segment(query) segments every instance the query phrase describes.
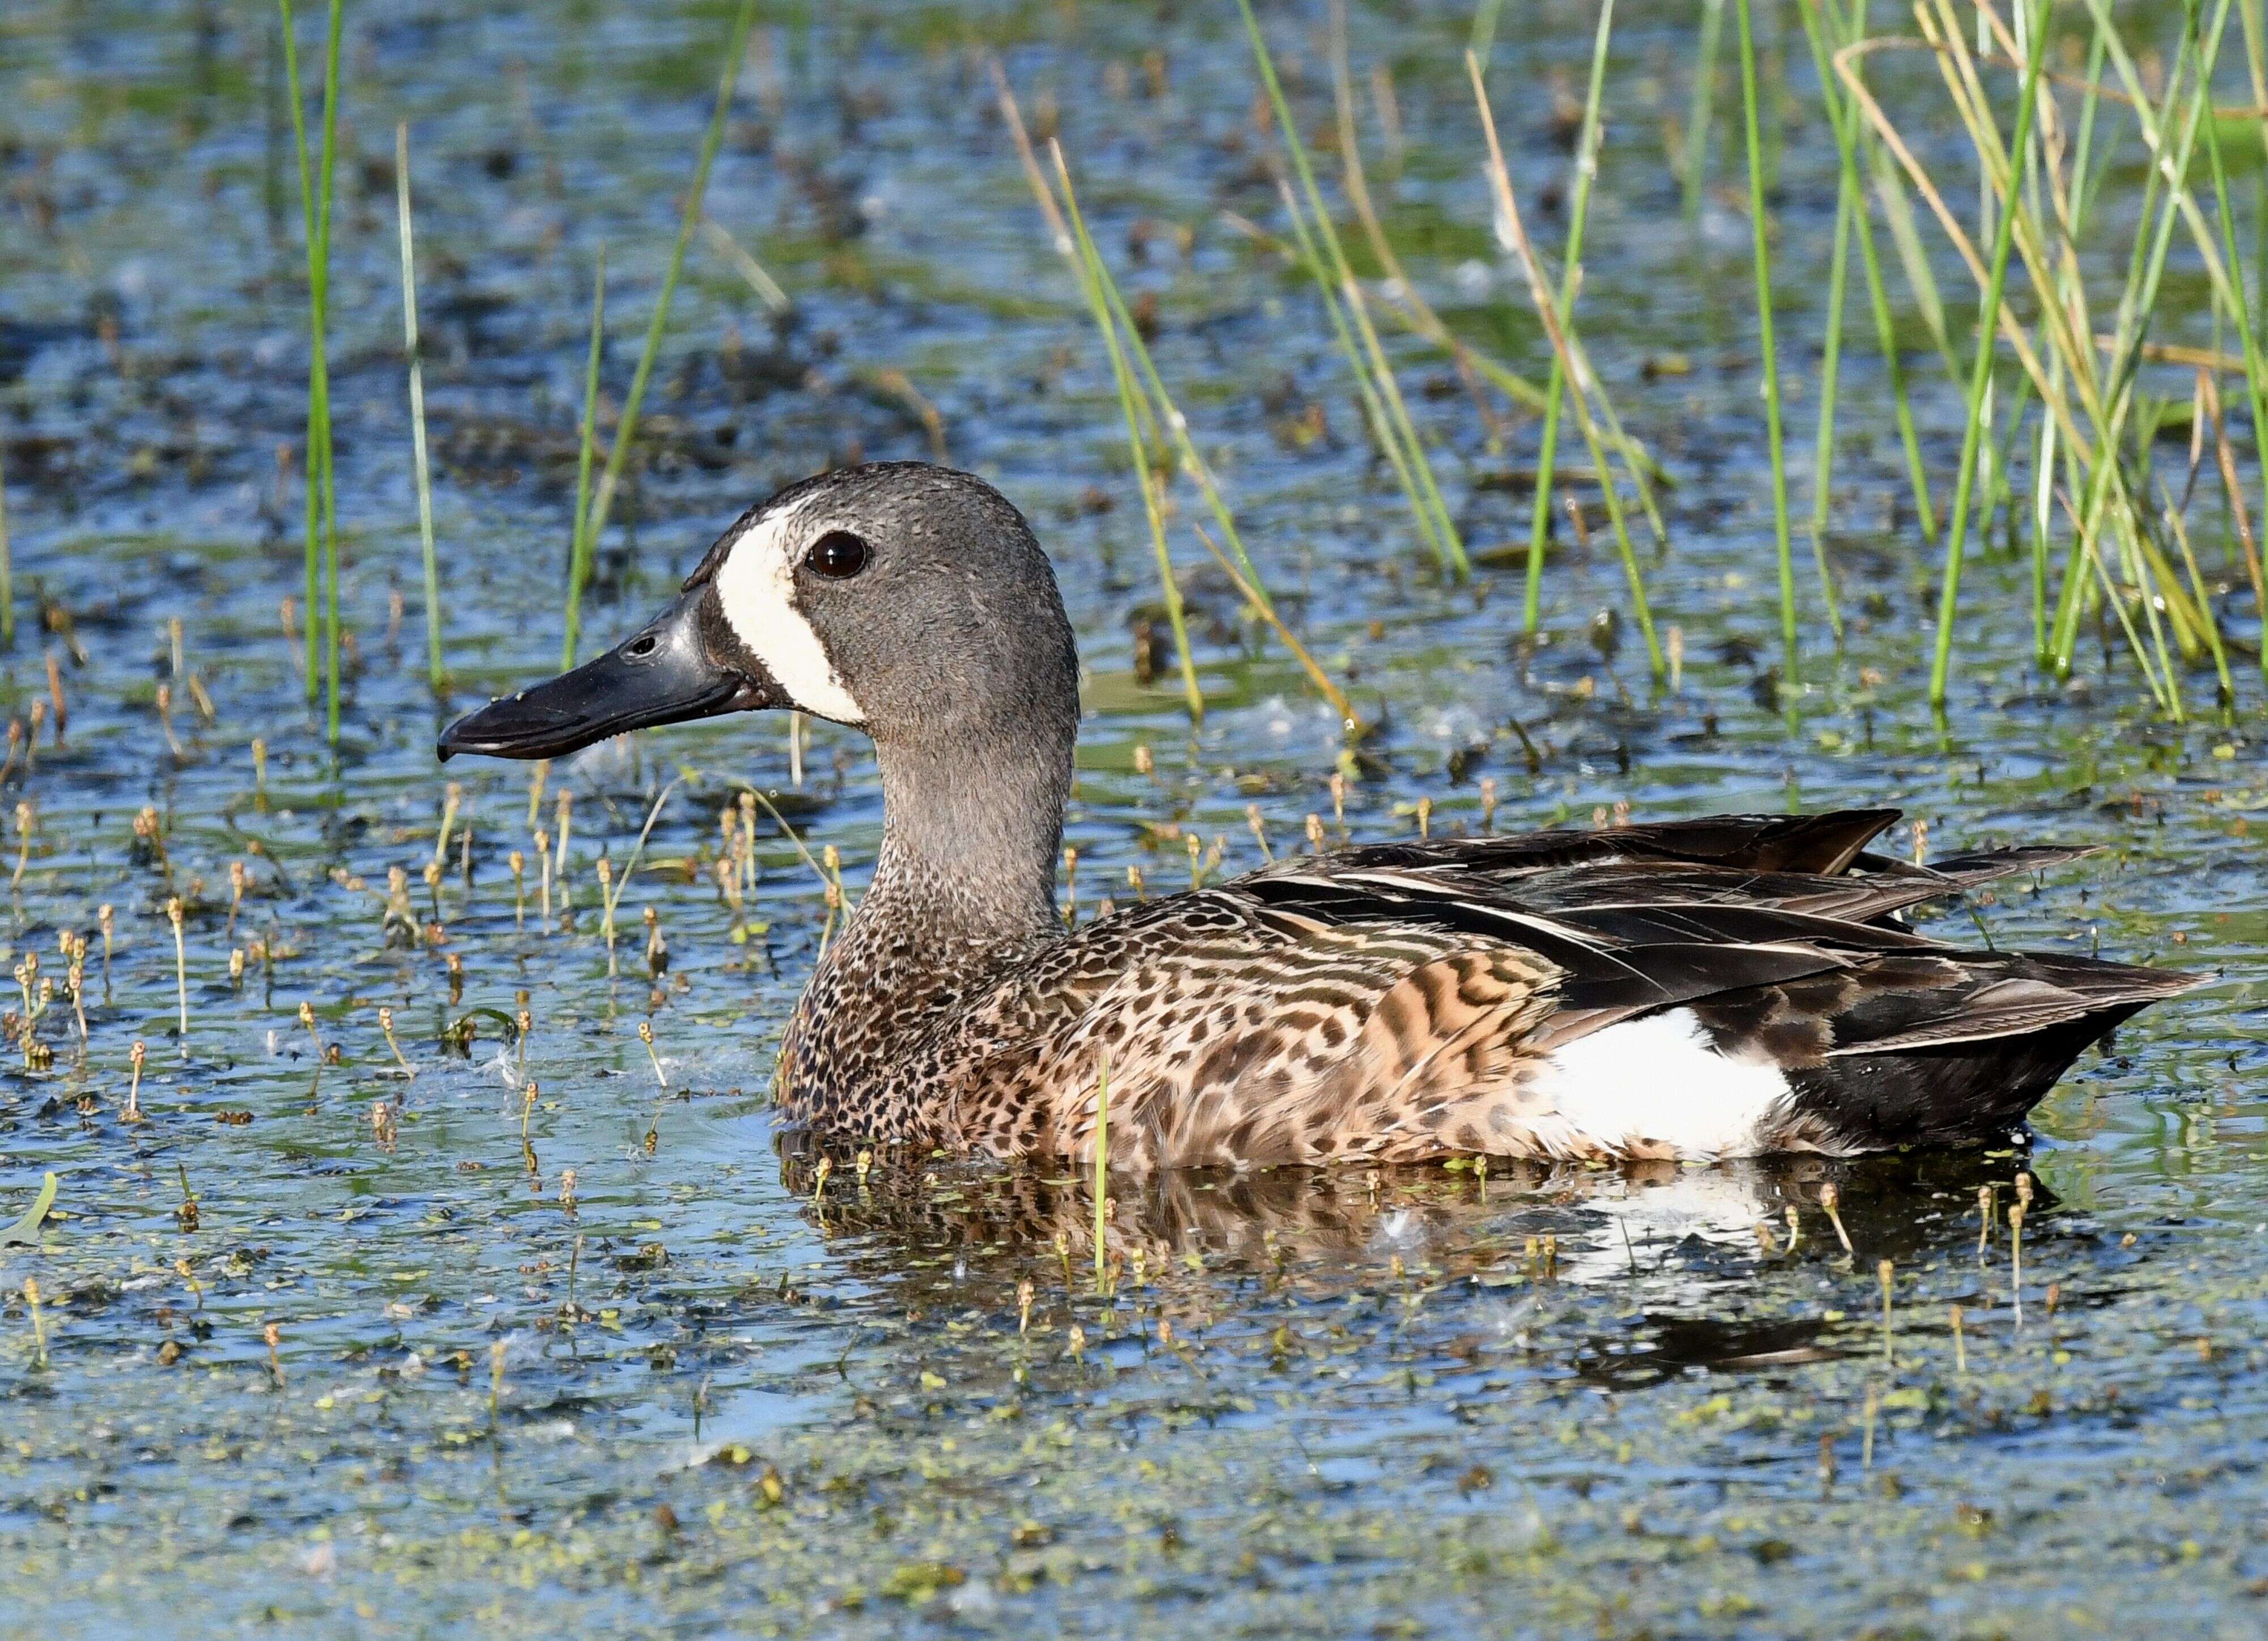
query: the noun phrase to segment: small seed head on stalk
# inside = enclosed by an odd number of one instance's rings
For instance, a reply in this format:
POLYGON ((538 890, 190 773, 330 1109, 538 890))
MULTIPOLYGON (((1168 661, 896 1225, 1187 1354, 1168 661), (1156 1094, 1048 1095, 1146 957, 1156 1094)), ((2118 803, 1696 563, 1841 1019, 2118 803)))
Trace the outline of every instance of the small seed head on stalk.
POLYGON ((1259 806, 1256 803, 1247 805, 1246 814, 1248 826, 1265 859, 1272 861, 1274 857, 1267 838, 1264 820, 1259 806))
POLYGON ((1820 1203, 1822 1210, 1828 1216, 1846 1255, 1855 1259, 1855 1250, 1839 1217, 1839 1192, 1833 1181, 1828 1181, 1822 1185, 1820 1192, 1820 1203))
POLYGON ((36 1277, 26 1276, 23 1288, 34 1333, 36 1365, 43 1371, 48 1365, 47 1341, 41 1305, 42 1296, 36 1277))
POLYGON ((18 800, 14 809, 14 818, 19 838, 19 855, 11 881, 11 888, 20 886, 27 864, 35 827, 35 814, 32 805, 27 800, 18 800))

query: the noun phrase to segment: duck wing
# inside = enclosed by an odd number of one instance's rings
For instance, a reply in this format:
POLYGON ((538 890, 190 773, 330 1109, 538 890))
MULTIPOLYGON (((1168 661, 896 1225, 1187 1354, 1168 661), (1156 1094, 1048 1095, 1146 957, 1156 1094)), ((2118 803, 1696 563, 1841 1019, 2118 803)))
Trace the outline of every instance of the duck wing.
POLYGON ((1337 851, 1327 858, 1353 868, 1447 869, 1484 876, 1505 876, 1536 870, 1622 860, 1690 863, 1759 871, 1840 875, 1901 814, 1897 809, 1878 808, 1800 815, 1729 814, 1591 830, 1556 829, 1513 835, 1368 845, 1337 851))
POLYGON ((2068 959, 1956 952, 1902 926, 1901 910, 1992 878, 2072 857, 2058 849, 1961 857, 1932 869, 1866 853, 1891 816, 1879 811, 1818 818, 1739 816, 1646 828, 1368 848, 1287 859, 1219 886, 1122 909, 1060 941, 957 1022, 952 1137, 999 1150, 1091 1157, 1100 1088, 1108 1081, 1114 1163, 1250 1166, 1484 1152, 1534 1156, 1725 1156, 1787 1148, 1846 1151, 2006 1131, 2102 1030, 2191 978, 2068 959))

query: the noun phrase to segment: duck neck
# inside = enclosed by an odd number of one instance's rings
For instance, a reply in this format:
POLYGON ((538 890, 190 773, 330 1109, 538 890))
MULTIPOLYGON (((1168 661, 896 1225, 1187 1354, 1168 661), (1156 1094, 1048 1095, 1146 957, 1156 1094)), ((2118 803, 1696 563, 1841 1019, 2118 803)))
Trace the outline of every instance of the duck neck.
POLYGON ((1028 723, 998 733, 877 740, 885 806, 884 834, 874 878, 845 932, 841 958, 874 960, 880 946, 924 966, 1015 956, 1061 937, 1054 889, 1076 731, 1075 718, 1060 735, 1035 736, 1028 723))

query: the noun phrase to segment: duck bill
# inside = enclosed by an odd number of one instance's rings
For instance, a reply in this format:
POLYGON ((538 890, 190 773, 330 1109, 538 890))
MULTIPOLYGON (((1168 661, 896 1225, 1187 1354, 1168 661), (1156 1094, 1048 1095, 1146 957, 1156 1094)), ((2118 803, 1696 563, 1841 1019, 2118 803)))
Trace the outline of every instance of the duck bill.
POLYGON ((558 677, 497 700, 455 722, 440 736, 436 751, 442 761, 460 753, 525 760, 560 757, 631 730, 789 703, 784 694, 759 665, 726 665, 717 659, 721 622, 709 614, 706 585, 688 590, 638 634, 601 656, 558 677))

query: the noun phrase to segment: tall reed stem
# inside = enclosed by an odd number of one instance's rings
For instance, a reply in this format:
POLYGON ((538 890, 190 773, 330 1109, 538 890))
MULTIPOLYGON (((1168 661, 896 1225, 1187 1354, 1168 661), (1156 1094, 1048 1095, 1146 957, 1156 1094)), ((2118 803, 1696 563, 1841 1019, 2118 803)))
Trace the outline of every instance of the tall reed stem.
POLYGON ((1108 1058, 1107 1049, 1101 1058, 1098 1070, 1094 1165, 1094 1255, 1095 1279, 1099 1291, 1105 1279, 1108 1221, 1109 1217, 1108 1186, 1108 1058))
MULTIPOLYGON (((1576 179, 1557 302, 1557 320, 1563 330, 1572 323, 1572 304, 1580 284, 1583 243, 1592 189, 1595 179, 1601 143, 1600 114, 1604 72, 1614 8, 1613 0, 1604 0, 1594 35, 1581 132, 1577 148, 1576 179)), ((1537 461, 1523 602, 1522 631, 1533 637, 1540 622, 1540 592, 1544 550, 1550 533, 1552 492, 1561 412, 1566 383, 1565 370, 1555 350, 1550 368, 1537 461)), ((1601 483, 1610 486, 1616 482, 1611 473, 1600 474, 1601 483)))
POLYGON ((1519 212, 1477 59, 1468 53, 1467 64, 1487 148, 1488 176, 1497 208, 1529 284, 1531 297, 1572 390, 1569 398, 1594 465, 1602 477, 1605 504, 1631 590, 1634 611, 1648 651, 1652 675, 1659 681, 1668 670, 1652 615, 1643 578, 1630 537, 1617 486, 1613 482, 1599 429, 1590 412, 1588 396, 1592 384, 1572 349, 1519 212))
MULTIPOLYGON (((2218 136, 2218 120, 2208 114, 2206 124, 2207 145, 2224 255, 2235 296, 2231 312, 2238 328, 2246 369, 2244 372, 2257 441, 2265 436, 2261 430, 2268 430, 2268 359, 2264 359, 2260 335, 2247 300, 2242 265, 2237 252, 2225 162, 2218 136)), ((2268 578, 2264 578, 2261 558, 2248 536, 2245 556, 2257 614, 2268 635, 2268 578)), ((2244 11, 2249 54, 2255 49, 2257 24, 2251 14, 2258 0, 2247 0, 2244 11)), ((2258 659, 2264 682, 2268 685, 2268 640, 2258 644, 2258 659)), ((2268 291, 2268 265, 2255 273, 2268 291)), ((2243 504, 2241 495, 2232 499, 2240 511, 2243 504)))
POLYGON ((417 307, 407 121, 397 124, 396 141, 397 202, 401 263, 405 342, 408 357, 416 485, 422 555, 430 685, 437 694, 446 688, 437 551, 434 535, 417 307))
POLYGON ((589 497, 594 447, 600 372, 603 353, 606 275, 606 249, 603 242, 598 247, 585 382, 584 405, 578 432, 578 475, 571 543, 569 583, 563 644, 563 670, 573 668, 579 643, 581 592, 589 579, 593 548, 589 497))
POLYGON ((1725 0, 1703 0, 1701 24, 1682 166, 1683 209, 1689 224, 1699 219, 1707 158, 1707 143, 1713 118, 1715 80, 1721 39, 1725 0))
POLYGON ((1106 347, 1126 425, 1130 457, 1152 539, 1169 623, 1174 637, 1186 706, 1193 720, 1203 717, 1204 701, 1194 667, 1182 600, 1168 548, 1157 489, 1138 417, 1136 383, 1120 342, 1118 325, 1105 291, 1112 282, 1088 233, 1060 146, 1049 144, 1075 245, 1081 288, 1106 347))
POLYGON ((1355 277, 1326 205, 1249 0, 1237 0, 1262 82, 1313 223, 1313 241, 1287 188, 1285 194, 1295 229, 1341 345, 1361 388, 1375 439, 1395 468, 1421 533, 1446 570, 1461 580, 1469 574, 1469 562, 1453 519, 1440 491, 1426 453, 1356 291, 1348 304, 1342 302, 1355 277), (1314 254, 1318 243, 1329 260, 1314 254))
POLYGON ((1735 0, 1759 330, 1760 363, 1764 381, 1779 591, 1786 681, 1792 686, 1799 681, 1800 660, 1778 373, 1773 320, 1769 236, 1757 104, 1756 67, 1749 0, 1735 0))
MULTIPOLYGON (((2046 23, 2054 0, 2045 0, 2029 17, 2030 37, 2014 136, 2008 151, 2010 172, 2007 194, 1997 224, 1988 283, 1980 308, 1975 353, 1966 401, 1967 416, 1948 529, 1929 696, 1932 706, 1941 709, 1946 700, 1952 638, 1972 490, 1984 426, 1984 405, 1995 351, 2007 269, 2021 207, 2021 194, 2031 146, 2030 138, 2045 48, 2046 23)), ((2115 448, 2100 452, 2102 460, 2116 461, 2115 448)))
MULTIPOLYGON (((722 140, 756 6, 756 0, 741 0, 722 64, 712 113, 683 205, 680 224, 646 336, 591 509, 585 548, 593 549, 603 531, 633 441, 637 415, 664 335, 688 242, 702 217, 706 185, 722 140)), ((587 563, 570 573, 569 608, 578 608, 587 563)))
POLYGON ((310 705, 316 701, 320 676, 325 694, 327 736, 335 744, 338 731, 337 530, 327 352, 328 298, 342 0, 329 0, 319 180, 311 173, 296 51, 295 21, 291 0, 279 0, 284 61, 301 193, 310 297, 310 362, 307 448, 306 460, 306 687, 310 705))
POLYGON ((0 648, 12 648, 15 630, 11 553, 8 527, 5 492, 4 442, 0 442, 0 648))

